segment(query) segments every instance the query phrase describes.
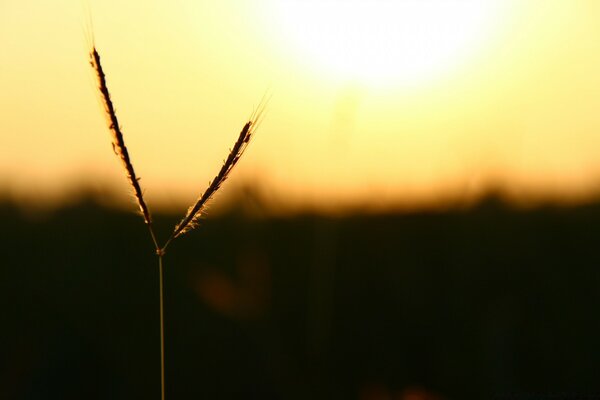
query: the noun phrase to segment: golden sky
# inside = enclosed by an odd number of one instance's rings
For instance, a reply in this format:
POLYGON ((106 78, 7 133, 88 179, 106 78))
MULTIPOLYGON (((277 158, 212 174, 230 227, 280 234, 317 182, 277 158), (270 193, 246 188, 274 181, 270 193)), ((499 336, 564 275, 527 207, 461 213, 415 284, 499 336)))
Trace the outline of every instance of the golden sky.
MULTIPOLYGON (((365 204, 375 207, 454 200, 467 202, 488 189, 501 187, 517 201, 548 199, 573 200, 597 193, 600 180, 600 43, 600 2, 593 0, 396 0, 383 1, 241 0, 200 1, 194 0, 90 1, 93 32, 132 159, 151 206, 191 203, 216 173, 238 133, 265 93, 272 95, 263 124, 223 191, 230 192, 241 185, 259 185, 265 195, 295 205, 335 206, 365 204)), ((86 49, 87 7, 82 0, 7 0, 0 2, 0 189, 20 198, 62 198, 80 186, 129 190, 120 164, 113 154, 86 49)))

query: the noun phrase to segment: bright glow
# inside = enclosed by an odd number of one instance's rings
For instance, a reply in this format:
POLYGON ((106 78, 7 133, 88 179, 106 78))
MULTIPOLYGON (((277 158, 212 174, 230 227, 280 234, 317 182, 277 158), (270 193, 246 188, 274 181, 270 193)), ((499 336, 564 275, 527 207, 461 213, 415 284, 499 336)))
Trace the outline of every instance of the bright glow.
MULTIPOLYGON (((91 0, 96 39, 133 162, 151 207, 175 207, 182 213, 215 175, 244 121, 266 91, 273 93, 263 125, 221 195, 224 199, 240 185, 258 185, 260 198, 270 204, 324 207, 337 212, 345 206, 393 207, 473 200, 490 188, 504 188, 519 201, 577 201, 600 195, 600 24, 600 0, 392 0, 370 0, 371 9, 355 0, 292 0, 152 1, 132 0, 124 2, 91 0), (374 35, 377 30, 407 33, 374 35), (335 47, 336 40, 354 44, 335 47)), ((122 168, 113 153, 81 29, 88 17, 72 0, 0 1, 0 196, 40 203, 47 201, 74 201, 78 188, 89 188, 107 202, 123 198, 127 211, 132 209, 122 168)))
POLYGON ((365 84, 385 85, 398 84, 409 86, 432 79, 464 62, 468 56, 483 45, 492 32, 501 7, 508 0, 279 0, 279 6, 281 26, 290 43, 301 50, 302 56, 319 65, 330 74, 343 79, 355 80, 365 84))

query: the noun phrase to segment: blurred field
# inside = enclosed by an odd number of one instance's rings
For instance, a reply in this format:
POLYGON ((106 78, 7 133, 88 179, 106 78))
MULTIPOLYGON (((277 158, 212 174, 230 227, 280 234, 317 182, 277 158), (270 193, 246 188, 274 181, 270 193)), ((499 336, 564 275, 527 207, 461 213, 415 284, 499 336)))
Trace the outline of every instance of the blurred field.
MULTIPOLYGON (((421 399, 479 399, 518 393, 527 395, 560 393, 585 394, 600 393, 597 368, 600 362, 600 270, 600 203, 563 208, 549 206, 517 211, 491 196, 472 208, 383 215, 359 214, 336 218, 311 216, 249 218, 239 210, 205 221, 202 227, 171 246, 166 258, 167 399, 421 399)), ((0 399, 151 399, 159 393, 158 283, 156 261, 148 234, 139 216, 100 207, 92 199, 51 213, 29 214, 7 201, 0 206, 2 260, 0 270, 1 339, 0 354, 0 399)), ((160 237, 165 237, 178 216, 159 215, 155 217, 160 237)))

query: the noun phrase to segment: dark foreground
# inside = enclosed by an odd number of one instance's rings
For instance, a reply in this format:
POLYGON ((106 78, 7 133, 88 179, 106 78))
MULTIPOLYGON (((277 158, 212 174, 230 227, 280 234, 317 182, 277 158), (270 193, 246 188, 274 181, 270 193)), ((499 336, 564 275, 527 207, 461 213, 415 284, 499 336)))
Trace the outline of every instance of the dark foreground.
MULTIPOLYGON (((399 215, 362 216, 334 219, 311 216, 282 219, 249 219, 234 215, 205 221, 202 227, 172 244, 166 257, 167 399, 336 399, 384 400, 388 399, 589 398, 600 392, 600 204, 569 208, 546 208, 517 212, 492 201, 467 211, 427 212, 399 215)), ((26 217, 10 204, 0 205, 0 399, 159 399, 158 277, 151 242, 140 218, 84 203, 46 216, 26 217)), ((166 237, 175 219, 158 216, 159 236, 166 237)))

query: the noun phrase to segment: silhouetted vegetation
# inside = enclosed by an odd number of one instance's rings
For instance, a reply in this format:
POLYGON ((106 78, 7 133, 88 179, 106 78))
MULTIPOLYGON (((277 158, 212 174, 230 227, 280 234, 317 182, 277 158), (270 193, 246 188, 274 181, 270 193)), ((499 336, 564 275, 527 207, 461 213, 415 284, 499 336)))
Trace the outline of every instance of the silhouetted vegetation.
MULTIPOLYGON (((402 399, 404 390, 420 388, 446 399, 482 399, 507 394, 600 393, 597 369, 600 359, 600 321, 597 310, 600 299, 600 203, 570 208, 542 207, 527 211, 512 209, 491 198, 470 210, 329 218, 311 215, 286 218, 245 218, 239 212, 203 221, 201 229, 173 244, 166 256, 166 299, 167 397, 171 399, 402 399)), ((0 298, 1 310, 0 399, 113 399, 154 398, 159 390, 158 309, 156 262, 152 244, 137 215, 100 208, 90 201, 45 215, 28 216, 12 203, 0 206, 2 261, 0 269, 0 298)), ((154 216, 158 235, 168 235, 179 216, 154 216)))

